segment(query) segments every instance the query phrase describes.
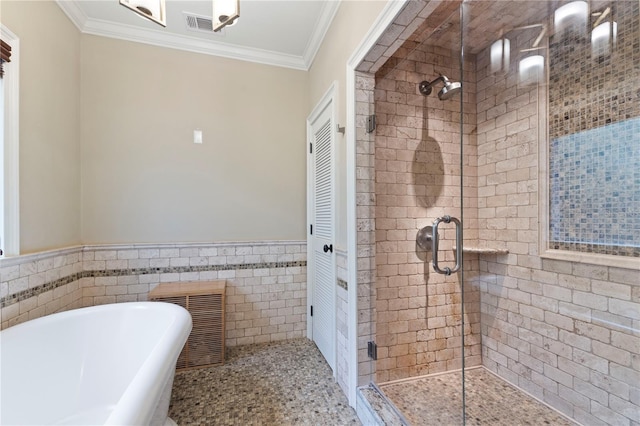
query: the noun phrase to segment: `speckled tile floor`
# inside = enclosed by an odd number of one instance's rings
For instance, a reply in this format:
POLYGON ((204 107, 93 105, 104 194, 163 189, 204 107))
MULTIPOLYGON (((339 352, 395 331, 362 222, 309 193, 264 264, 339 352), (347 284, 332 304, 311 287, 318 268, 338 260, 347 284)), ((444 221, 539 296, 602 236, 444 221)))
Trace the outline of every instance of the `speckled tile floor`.
POLYGON ((179 426, 202 425, 360 425, 355 412, 348 404, 348 400, 332 377, 331 370, 313 342, 307 339, 297 339, 288 341, 232 348, 227 349, 226 363, 222 366, 179 372, 175 377, 169 415, 179 426))
MULTIPOLYGON (((520 425, 551 425, 555 426, 574 425, 571 421, 489 372, 482 367, 466 371, 466 399, 467 425, 515 426, 520 425)), ((415 379, 399 383, 383 384, 379 387, 384 393, 402 413, 412 426, 425 425, 462 425, 461 374, 457 372, 415 379)))

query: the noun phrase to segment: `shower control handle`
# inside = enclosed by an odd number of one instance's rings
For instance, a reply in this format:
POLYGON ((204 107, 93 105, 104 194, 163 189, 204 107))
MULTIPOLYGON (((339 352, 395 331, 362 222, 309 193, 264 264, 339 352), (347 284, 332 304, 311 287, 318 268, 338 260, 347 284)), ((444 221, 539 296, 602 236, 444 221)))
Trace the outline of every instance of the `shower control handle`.
POLYGON ((332 244, 328 245, 326 243, 323 247, 323 249, 324 253, 331 252, 333 252, 333 246, 332 244))
POLYGON ((433 259, 432 263, 435 272, 446 275, 450 275, 460 269, 462 260, 462 236, 461 223, 457 218, 446 215, 447 216, 440 217, 435 220, 433 224, 432 249, 433 253, 433 259), (438 264, 438 253, 439 243, 438 226, 441 222, 448 223, 453 222, 456 226, 456 236, 455 259, 455 265, 453 269, 448 267, 440 268, 438 264))

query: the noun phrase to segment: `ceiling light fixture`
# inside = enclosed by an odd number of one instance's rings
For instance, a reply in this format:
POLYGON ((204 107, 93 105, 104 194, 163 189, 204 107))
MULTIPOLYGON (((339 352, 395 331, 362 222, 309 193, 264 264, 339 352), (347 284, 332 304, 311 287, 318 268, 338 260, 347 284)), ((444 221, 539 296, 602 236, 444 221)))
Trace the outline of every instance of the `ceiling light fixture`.
POLYGON ((519 83, 523 85, 533 85, 542 83, 544 78, 544 57, 541 55, 531 55, 533 56, 528 56, 520 60, 519 65, 519 83))
POLYGON ((560 33, 571 27, 573 27, 581 33, 586 32, 589 13, 589 6, 587 2, 582 0, 578 0, 563 5, 554 11, 554 17, 555 32, 560 33))
POLYGON ((617 39, 617 33, 618 27, 615 21, 610 22, 606 21, 601 23, 592 30, 591 38, 592 46, 592 56, 595 58, 600 58, 604 55, 608 55, 615 48, 617 39))
POLYGON ((220 31, 223 27, 234 25, 239 17, 239 0, 213 0, 213 31, 220 31))
POLYGON ((492 73, 506 72, 509 70, 510 62, 510 40, 505 37, 498 40, 491 45, 490 53, 491 63, 491 69, 492 73))
POLYGON ((119 0, 120 4, 137 13, 141 16, 165 27, 166 27, 166 15, 165 0, 119 0))

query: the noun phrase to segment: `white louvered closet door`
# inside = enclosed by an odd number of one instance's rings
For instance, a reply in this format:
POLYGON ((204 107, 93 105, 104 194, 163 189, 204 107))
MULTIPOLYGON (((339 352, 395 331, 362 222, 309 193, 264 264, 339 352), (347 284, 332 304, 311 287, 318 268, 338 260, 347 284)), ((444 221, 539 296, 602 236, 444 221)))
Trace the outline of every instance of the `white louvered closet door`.
POLYGON ((313 214, 311 215, 313 230, 310 236, 312 241, 311 277, 313 281, 312 310, 312 328, 313 340, 331 367, 335 371, 336 310, 334 236, 335 219, 334 194, 334 127, 331 115, 331 108, 326 107, 311 124, 312 135, 311 162, 313 169, 313 214))

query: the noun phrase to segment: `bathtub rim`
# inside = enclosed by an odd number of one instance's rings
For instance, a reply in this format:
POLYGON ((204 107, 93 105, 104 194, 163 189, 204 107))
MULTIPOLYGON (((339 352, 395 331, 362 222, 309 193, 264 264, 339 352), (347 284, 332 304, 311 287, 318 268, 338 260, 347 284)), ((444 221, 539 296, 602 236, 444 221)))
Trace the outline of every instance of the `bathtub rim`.
POLYGON ((162 311, 171 315, 171 319, 161 331, 157 340, 152 346, 145 348, 148 352, 140 367, 130 379, 125 390, 120 396, 104 423, 108 425, 123 424, 147 424, 154 415, 154 411, 161 396, 168 378, 174 372, 177 359, 192 329, 192 319, 188 311, 182 307, 171 303, 145 301, 147 302, 126 302, 92 306, 55 313, 24 322, 0 331, 0 341, 10 338, 19 339, 19 335, 31 328, 58 321, 73 320, 82 321, 89 315, 94 315, 98 313, 138 310, 145 310, 162 311))

